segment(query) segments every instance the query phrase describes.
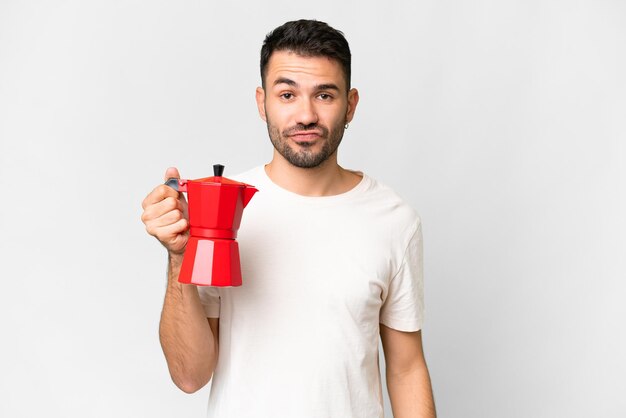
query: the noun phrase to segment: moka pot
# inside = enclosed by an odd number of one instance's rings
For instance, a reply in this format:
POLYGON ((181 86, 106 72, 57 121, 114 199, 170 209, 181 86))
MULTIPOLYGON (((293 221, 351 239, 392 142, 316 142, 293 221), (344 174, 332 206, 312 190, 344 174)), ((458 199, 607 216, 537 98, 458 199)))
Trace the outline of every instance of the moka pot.
POLYGON ((168 179, 166 184, 178 191, 187 193, 189 222, 190 226, 189 235, 178 280, 181 283, 203 286, 241 286, 242 280, 238 244, 236 239, 243 211, 251 199, 258 190, 253 186, 222 177, 224 165, 214 165, 214 176, 195 180, 188 180, 172 178, 168 179))

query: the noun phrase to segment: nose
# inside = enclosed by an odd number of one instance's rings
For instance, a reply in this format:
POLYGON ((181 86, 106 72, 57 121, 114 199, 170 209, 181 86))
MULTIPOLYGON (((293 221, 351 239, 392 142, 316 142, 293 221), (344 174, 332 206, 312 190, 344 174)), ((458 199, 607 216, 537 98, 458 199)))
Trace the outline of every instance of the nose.
POLYGON ((296 116, 296 122, 305 126, 317 123, 318 121, 318 116, 314 105, 310 99, 304 99, 300 101, 296 116))

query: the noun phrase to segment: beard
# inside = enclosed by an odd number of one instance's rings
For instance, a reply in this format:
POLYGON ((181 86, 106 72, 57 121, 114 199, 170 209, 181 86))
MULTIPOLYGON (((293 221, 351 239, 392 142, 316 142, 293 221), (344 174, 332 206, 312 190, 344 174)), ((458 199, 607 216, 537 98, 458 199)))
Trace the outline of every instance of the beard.
POLYGON ((267 128, 270 139, 274 147, 288 162, 297 167, 302 168, 314 168, 320 165, 335 153, 343 137, 345 122, 338 123, 330 129, 322 125, 318 124, 303 125, 299 124, 281 131, 271 123, 269 117, 267 117, 267 128), (299 149, 294 149, 288 142, 290 136, 297 132, 313 131, 312 130, 320 132, 320 140, 323 141, 322 149, 316 152, 312 149, 315 144, 311 144, 305 143, 298 145, 299 149))

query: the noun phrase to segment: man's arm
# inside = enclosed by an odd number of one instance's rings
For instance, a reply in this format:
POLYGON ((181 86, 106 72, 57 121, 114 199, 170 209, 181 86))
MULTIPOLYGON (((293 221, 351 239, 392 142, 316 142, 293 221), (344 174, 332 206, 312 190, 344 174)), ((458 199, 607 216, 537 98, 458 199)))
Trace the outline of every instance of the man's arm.
POLYGON ((413 332, 404 332, 395 330, 380 323, 380 330, 386 365, 386 373, 387 385, 394 418, 435 418, 436 414, 429 373, 424 357, 422 343, 421 331, 413 332))
MULTIPOLYGON (((173 189, 164 185, 159 185, 142 202, 143 211, 142 218, 148 233, 158 239, 168 251, 168 282, 160 325, 160 339, 172 380, 183 392, 192 393, 203 387, 211 378, 217 362, 219 329, 217 319, 207 319, 201 303, 196 286, 179 284, 178 280, 184 251, 188 240, 188 223, 187 204, 183 196, 173 189)), ((179 178, 178 169, 168 168, 163 178, 179 178)))
POLYGON ((217 362, 219 333, 218 318, 211 318, 207 319, 199 298, 197 286, 178 283, 178 277, 183 256, 177 255, 170 255, 168 265, 168 284, 161 318, 159 334, 162 348, 165 355, 172 380, 183 391, 187 393, 193 393, 207 384, 211 378, 217 362))

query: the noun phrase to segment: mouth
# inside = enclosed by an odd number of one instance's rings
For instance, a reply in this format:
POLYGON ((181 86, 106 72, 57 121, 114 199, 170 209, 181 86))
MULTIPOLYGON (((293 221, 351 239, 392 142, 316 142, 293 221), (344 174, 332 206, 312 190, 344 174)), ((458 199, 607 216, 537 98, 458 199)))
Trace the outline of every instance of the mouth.
POLYGON ((302 131, 289 135, 289 136, 294 142, 299 143, 310 143, 315 141, 321 137, 321 135, 319 132, 311 131, 302 131))

